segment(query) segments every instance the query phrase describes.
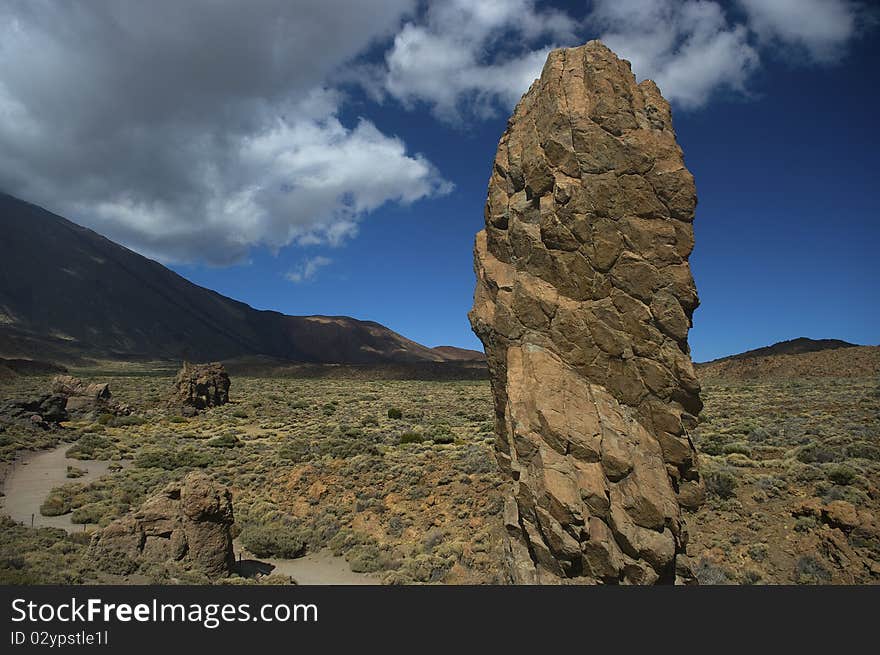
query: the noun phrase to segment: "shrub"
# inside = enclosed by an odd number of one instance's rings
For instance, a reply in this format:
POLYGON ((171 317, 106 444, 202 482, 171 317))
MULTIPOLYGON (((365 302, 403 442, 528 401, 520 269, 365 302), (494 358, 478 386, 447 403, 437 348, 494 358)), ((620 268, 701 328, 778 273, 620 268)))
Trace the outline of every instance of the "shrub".
POLYGON ((725 569, 711 562, 703 557, 694 568, 694 574, 700 585, 729 585, 734 584, 732 577, 725 569))
POLYGON ((399 443, 402 444, 420 443, 425 439, 421 434, 414 432, 405 432, 400 435, 399 439, 399 443))
POLYGON ((215 457, 208 452, 201 452, 191 448, 186 448, 178 451, 166 450, 142 450, 135 459, 135 466, 142 468, 160 468, 166 470, 173 470, 179 468, 204 468, 211 464, 215 457))
POLYGON ((729 471, 724 469, 720 469, 715 471, 710 472, 705 475, 706 490, 710 494, 723 499, 727 499, 734 496, 737 483, 736 477, 729 471))
POLYGON ((67 478, 78 478, 83 476, 88 471, 72 466, 67 466, 67 470, 66 475, 67 478))
POLYGON ((848 458, 861 458, 876 461, 880 461, 880 448, 877 447, 863 441, 851 444, 846 447, 846 454, 848 458))
POLYGON ((71 515, 71 522, 77 524, 98 524, 108 509, 107 507, 99 504, 89 504, 74 510, 71 515))
POLYGON ((796 456, 797 460, 804 463, 825 463, 835 461, 840 458, 836 453, 828 448, 818 444, 811 444, 801 448, 796 456))
POLYGON ((109 459, 114 453, 108 451, 115 450, 113 442, 109 439, 100 435, 91 433, 86 433, 71 448, 67 450, 66 455, 69 458, 85 460, 88 459, 109 459))
POLYGON ((750 457, 751 455, 751 449, 746 444, 739 442, 735 442, 724 445, 722 449, 723 454, 727 455, 732 454, 741 454, 750 457))
POLYGON ((252 553, 258 557, 275 557, 289 559, 303 556, 305 548, 305 542, 297 529, 290 525, 279 523, 271 523, 263 525, 249 525, 243 529, 239 538, 242 544, 252 553))
POLYGON ((207 441, 206 445, 217 448, 230 448, 241 447, 243 444, 234 434, 225 434, 213 438, 207 441))
POLYGON ((243 409, 237 409, 232 412, 232 416, 236 418, 246 419, 249 418, 248 412, 243 409))
POLYGON ((798 584, 827 584, 831 579, 831 575, 827 569, 819 562, 814 558, 810 556, 803 556, 798 559, 795 568, 795 579, 798 584))
POLYGON ((855 470, 848 466, 842 464, 838 465, 833 465, 827 468, 825 472, 828 479, 836 484, 845 486, 853 483, 857 477, 858 473, 855 470))
POLYGON ((455 437, 449 425, 445 424, 436 425, 432 430, 432 434, 431 438, 435 444, 450 444, 454 442, 455 437))
POLYGON ((403 418, 403 412, 398 408, 394 407, 388 409, 387 414, 388 418, 397 420, 403 418))
POLYGON ((115 417, 111 420, 110 425, 116 427, 136 426, 145 424, 147 420, 142 417, 133 415, 123 416, 115 417))
POLYGON ((61 493, 53 491, 47 497, 40 507, 40 513, 44 516, 50 517, 63 515, 71 511, 70 499, 61 493))
POLYGON ((277 454, 282 458, 290 461, 296 463, 307 461, 311 459, 310 454, 310 444, 306 439, 298 438, 293 438, 282 445, 277 454))
POLYGON ((101 425, 105 426, 110 424, 113 420, 115 418, 113 414, 107 413, 103 413, 98 417, 96 422, 101 425))

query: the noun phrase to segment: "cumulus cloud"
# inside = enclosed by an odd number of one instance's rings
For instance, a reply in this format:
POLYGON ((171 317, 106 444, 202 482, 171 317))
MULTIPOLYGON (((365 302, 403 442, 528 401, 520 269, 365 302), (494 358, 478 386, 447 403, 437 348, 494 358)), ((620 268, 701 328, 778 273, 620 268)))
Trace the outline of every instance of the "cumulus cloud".
POLYGON ((743 0, 738 0, 747 15, 750 26, 764 42, 778 41, 784 44, 799 47, 815 60, 825 62, 837 60, 842 54, 847 44, 857 32, 859 21, 865 15, 862 4, 846 0, 743 0))
POLYGON ((731 25, 719 3, 700 0, 597 0, 588 21, 601 32, 601 39, 619 55, 629 60, 640 79, 649 78, 656 82, 667 99, 684 108, 696 108, 705 104, 714 92, 726 88, 742 91, 749 76, 759 65, 758 51, 750 44, 748 29, 743 25, 731 25))
POLYGON ((410 108, 425 102, 440 119, 456 120, 465 112, 485 116, 494 115, 501 106, 506 110, 512 107, 532 81, 539 75, 548 51, 555 45, 574 42, 577 22, 569 16, 554 9, 537 9, 533 0, 448 0, 431 4, 420 20, 406 23, 385 55, 385 70, 373 80, 380 89, 410 108))
POLYGON ((297 284, 304 282, 313 280, 320 269, 329 265, 332 263, 332 259, 322 256, 316 256, 307 259, 299 265, 299 267, 289 272, 285 275, 286 279, 297 284))
POLYGON ((455 123, 495 115, 499 109, 509 110, 539 74, 550 47, 576 45, 597 37, 631 62, 638 79, 653 78, 671 103, 688 110, 704 107, 719 90, 747 93, 750 76, 761 67, 760 49, 778 46, 769 55, 805 48, 813 60, 832 60, 859 32, 859 22, 867 12, 854 0, 740 0, 738 5, 711 0, 593 0, 585 17, 578 18, 538 5, 530 0, 495 0, 477 3, 461 0, 436 3, 410 21, 397 33, 380 70, 365 65, 357 73, 377 100, 390 96, 410 109, 426 103, 439 118, 455 123))
POLYGON ((169 261, 205 260, 219 265, 240 259, 256 244, 276 249, 291 243, 337 243, 354 233, 362 216, 389 201, 407 203, 450 189, 426 158, 408 152, 404 143, 364 119, 347 125, 339 118, 343 96, 327 88, 327 79, 376 40, 391 37, 414 6, 412 0, 357 3, 339 0, 178 1, 90 0, 59 2, 12 0, 0 6, 0 188, 63 213, 145 253, 169 261))

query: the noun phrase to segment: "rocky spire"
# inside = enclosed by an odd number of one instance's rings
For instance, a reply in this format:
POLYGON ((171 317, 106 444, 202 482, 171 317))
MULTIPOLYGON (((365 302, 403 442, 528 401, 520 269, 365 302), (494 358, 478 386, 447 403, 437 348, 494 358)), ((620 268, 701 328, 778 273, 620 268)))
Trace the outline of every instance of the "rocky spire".
POLYGON ((651 80, 637 84, 629 65, 597 40, 583 46, 550 52, 542 73, 517 106, 500 141, 489 184, 484 230, 477 234, 475 250, 476 290, 470 321, 488 356, 496 415, 496 451, 502 470, 511 478, 512 492, 505 508, 512 581, 523 583, 575 578, 583 582, 630 583, 672 582, 685 570, 683 554, 687 536, 680 508, 698 506, 704 493, 688 433, 701 409, 700 388, 690 359, 687 335, 698 298, 687 259, 694 245, 692 224, 696 202, 694 183, 675 138, 669 105, 651 80))

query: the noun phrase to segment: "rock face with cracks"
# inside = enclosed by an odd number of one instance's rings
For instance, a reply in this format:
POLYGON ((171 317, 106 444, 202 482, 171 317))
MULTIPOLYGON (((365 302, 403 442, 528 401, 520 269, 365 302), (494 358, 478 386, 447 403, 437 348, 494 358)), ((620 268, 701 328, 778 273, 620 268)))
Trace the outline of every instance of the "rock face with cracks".
POLYGON ((496 412, 496 454, 503 472, 512 480, 512 492, 505 507, 510 577, 516 583, 584 582, 649 584, 687 580, 686 531, 680 508, 699 506, 704 493, 689 432, 702 406, 686 339, 698 298, 687 259, 693 247, 695 186, 673 132, 670 107, 651 80, 637 84, 629 65, 597 40, 583 46, 550 52, 541 76, 519 102, 501 139, 490 179, 484 229, 477 234, 475 250, 476 292, 469 320, 486 348, 496 412))
POLYGON ((223 365, 219 363, 201 364, 192 364, 185 362, 175 378, 173 391, 170 404, 181 407, 184 414, 194 414, 199 411, 226 404, 229 400, 230 379, 223 365))
POLYGON ((93 536, 89 549, 89 555, 99 568, 112 573, 127 574, 137 570, 144 563, 179 562, 210 577, 224 576, 232 569, 234 562, 230 529, 234 519, 230 491, 216 484, 202 472, 191 472, 181 482, 171 484, 147 500, 135 511, 113 522, 93 536))

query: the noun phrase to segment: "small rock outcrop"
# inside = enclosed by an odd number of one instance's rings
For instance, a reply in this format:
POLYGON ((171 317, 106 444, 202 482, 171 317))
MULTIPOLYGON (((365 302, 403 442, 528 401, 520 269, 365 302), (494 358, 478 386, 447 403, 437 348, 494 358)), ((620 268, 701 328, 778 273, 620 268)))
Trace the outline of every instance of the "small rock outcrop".
POLYGON ((173 393, 170 401, 172 405, 180 407, 185 414, 192 414, 205 409, 226 404, 229 400, 230 379, 223 365, 219 363, 201 364, 192 364, 185 362, 175 379, 173 393))
POLYGON ((580 47, 551 51, 541 75, 520 101, 500 141, 489 184, 484 229, 476 236, 475 265, 477 280, 471 323, 487 354, 495 405, 497 457, 513 488, 505 508, 511 581, 518 583, 584 582, 649 584, 689 579, 684 550, 688 538, 680 507, 699 505, 704 493, 688 431, 701 409, 700 388, 690 358, 687 337, 698 298, 687 259, 692 249, 695 188, 672 129, 670 107, 651 80, 637 84, 629 65, 597 40, 580 47))
POLYGON ((100 569, 121 575, 133 573, 145 564, 176 562, 210 577, 224 576, 233 568, 234 560, 230 528, 233 522, 233 510, 230 491, 214 482, 202 472, 191 472, 181 482, 171 484, 142 504, 139 509, 113 522, 93 536, 88 555, 100 569))
POLYGON ((61 375, 53 377, 51 390, 53 394, 67 398, 66 408, 69 413, 80 415, 94 415, 104 413, 119 415, 127 415, 132 412, 128 406, 117 402, 112 398, 109 383, 87 383, 78 378, 68 375, 61 375))
POLYGON ((66 407, 67 403, 67 397, 63 395, 54 393, 24 398, 14 398, 0 402, 0 424, 23 424, 44 429, 52 428, 69 418, 66 407))

